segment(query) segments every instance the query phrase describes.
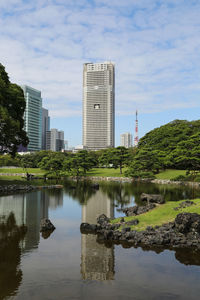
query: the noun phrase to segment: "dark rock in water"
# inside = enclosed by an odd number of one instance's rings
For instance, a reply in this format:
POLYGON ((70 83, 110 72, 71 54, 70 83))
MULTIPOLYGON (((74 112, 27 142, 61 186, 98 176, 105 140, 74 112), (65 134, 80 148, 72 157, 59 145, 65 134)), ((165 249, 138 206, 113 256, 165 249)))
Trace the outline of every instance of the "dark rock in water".
POLYGON ((154 203, 161 204, 165 203, 165 201, 162 195, 158 194, 150 194, 142 193, 140 197, 141 200, 143 201, 147 201, 147 203, 154 203))
POLYGON ((178 207, 175 207, 174 210, 179 210, 179 209, 188 207, 192 205, 196 205, 193 201, 187 200, 182 202, 181 202, 178 207))
POLYGON ((52 222, 48 219, 45 218, 41 220, 40 227, 40 232, 49 231, 53 231, 55 228, 55 226, 51 223, 52 222))
POLYGON ((138 205, 131 207, 130 207, 123 209, 123 211, 126 215, 127 216, 134 216, 142 214, 146 212, 155 208, 156 206, 156 204, 150 203, 149 205, 143 206, 136 206, 138 205))
POLYGON ((181 233, 187 234, 191 232, 194 234, 200 234, 200 215, 199 215, 196 213, 181 213, 177 215, 174 222, 175 230, 181 233))
POLYGON ((85 223, 81 223, 80 228, 81 232, 84 233, 95 233, 97 229, 97 225, 93 224, 85 223))

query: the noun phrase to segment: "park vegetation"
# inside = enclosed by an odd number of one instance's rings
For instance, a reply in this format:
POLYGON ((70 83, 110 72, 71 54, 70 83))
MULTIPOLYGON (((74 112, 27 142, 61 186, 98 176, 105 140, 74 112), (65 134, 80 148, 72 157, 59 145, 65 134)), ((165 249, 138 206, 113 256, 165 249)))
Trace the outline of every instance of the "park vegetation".
POLYGON ((175 120, 167 124, 148 132, 145 136, 140 139, 138 146, 128 149, 124 147, 111 148, 98 151, 90 151, 82 150, 76 153, 61 153, 49 151, 41 151, 20 156, 16 153, 19 145, 27 146, 28 140, 24 127, 24 121, 25 101, 23 91, 18 85, 11 83, 3 65, 0 64, 0 166, 15 166, 22 167, 25 171, 28 168, 39 168, 43 170, 46 176, 64 177, 69 175, 78 177, 92 174, 92 169, 96 168, 119 169, 120 175, 135 178, 154 178, 161 172, 169 169, 186 170, 186 172, 173 178, 176 180, 193 180, 200 181, 200 120, 193 121, 179 120, 175 120))
POLYGON ((127 149, 123 147, 111 148, 98 151, 90 151, 82 150, 76 153, 67 152, 61 153, 62 152, 43 151, 27 154, 21 156, 17 154, 14 158, 9 155, 4 155, 0 156, 0 166, 18 166, 25 169, 30 168, 41 168, 47 176, 63 177, 68 176, 86 176, 95 172, 91 170, 104 169, 119 169, 120 176, 124 176, 136 178, 155 178, 161 172, 176 169, 182 171, 176 174, 179 176, 173 176, 173 180, 177 180, 200 181, 200 120, 190 122, 182 120, 176 120, 165 125, 155 129, 146 134, 140 141, 138 147, 127 149))

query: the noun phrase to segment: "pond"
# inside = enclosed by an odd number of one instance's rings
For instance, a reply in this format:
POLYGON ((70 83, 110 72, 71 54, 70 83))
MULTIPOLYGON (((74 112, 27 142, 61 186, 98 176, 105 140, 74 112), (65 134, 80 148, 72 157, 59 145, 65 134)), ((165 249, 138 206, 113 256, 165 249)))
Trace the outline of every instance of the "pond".
POLYGON ((199 299, 200 287, 200 254, 191 250, 143 249, 139 247, 126 248, 121 245, 108 245, 96 242, 96 235, 81 235, 80 230, 81 222, 95 223, 97 215, 104 213, 109 217, 115 217, 122 216, 122 208, 136 204, 140 204, 140 196, 142 192, 163 194, 167 201, 172 201, 200 197, 200 191, 182 187, 150 184, 108 183, 101 182, 99 190, 92 188, 90 184, 86 183, 67 182, 63 189, 49 189, 37 190, 29 193, 4 196, 0 196, 0 299, 35 299, 39 300, 85 299, 145 299, 199 299), (56 228, 49 236, 39 233, 40 221, 44 217, 50 219, 56 228), (22 224, 27 225, 27 233, 20 229, 22 224))

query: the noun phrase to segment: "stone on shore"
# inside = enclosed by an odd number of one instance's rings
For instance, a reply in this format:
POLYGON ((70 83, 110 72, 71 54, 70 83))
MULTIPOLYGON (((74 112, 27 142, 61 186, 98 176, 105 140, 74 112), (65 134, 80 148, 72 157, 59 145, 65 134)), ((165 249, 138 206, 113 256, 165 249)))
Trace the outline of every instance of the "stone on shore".
POLYGON ((132 207, 130 207, 123 209, 123 214, 124 212, 126 216, 134 216, 142 214, 149 211, 150 210, 154 209, 156 206, 156 204, 152 203, 149 204, 144 206, 138 206, 136 205, 132 207))
POLYGON ((105 215, 100 215, 98 219, 98 225, 93 224, 83 223, 81 225, 81 229, 85 228, 88 232, 93 234, 97 234, 97 241, 108 241, 116 243, 122 243, 126 242, 134 246, 145 246, 150 247, 161 246, 173 248, 181 247, 188 248, 194 247, 200 250, 200 215, 195 213, 181 213, 176 216, 175 221, 159 226, 147 226, 146 230, 138 231, 131 229, 130 225, 137 225, 138 219, 127 222, 122 222, 114 224, 110 224, 110 219, 105 215))
POLYGON ((141 200, 143 201, 147 201, 147 203, 151 203, 164 204, 165 202, 165 201, 162 195, 158 194, 150 194, 142 193, 140 197, 141 200))

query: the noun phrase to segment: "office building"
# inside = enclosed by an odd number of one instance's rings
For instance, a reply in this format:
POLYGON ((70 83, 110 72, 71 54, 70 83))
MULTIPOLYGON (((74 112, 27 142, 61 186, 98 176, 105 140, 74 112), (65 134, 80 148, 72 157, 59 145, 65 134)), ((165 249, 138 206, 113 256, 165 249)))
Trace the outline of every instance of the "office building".
POLYGON ((126 148, 128 148, 132 147, 132 134, 131 134, 128 132, 120 135, 120 145, 126 148))
POLYGON ((44 108, 42 108, 42 148, 43 150, 47 150, 46 132, 50 130, 50 117, 48 115, 48 110, 44 108))
POLYGON ((90 150, 97 150, 112 147, 114 147, 115 121, 114 119, 115 115, 115 67, 113 63, 109 62, 102 63, 85 63, 83 69, 83 146, 90 150))
POLYGON ((64 133, 63 131, 59 131, 56 129, 51 129, 51 130, 46 132, 46 142, 47 150, 58 151, 62 151, 64 148, 64 133))
POLYGON ((25 85, 21 87, 23 88, 26 103, 26 107, 24 115, 24 128, 27 133, 27 135, 29 139, 29 143, 27 147, 27 151, 36 151, 41 150, 42 134, 42 103, 41 92, 31 87, 25 85))

